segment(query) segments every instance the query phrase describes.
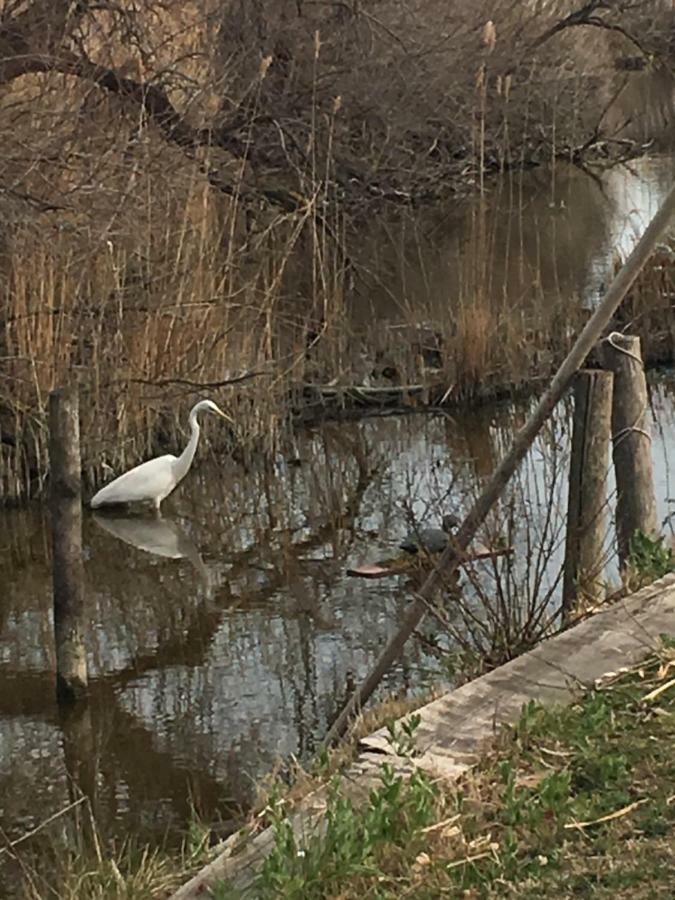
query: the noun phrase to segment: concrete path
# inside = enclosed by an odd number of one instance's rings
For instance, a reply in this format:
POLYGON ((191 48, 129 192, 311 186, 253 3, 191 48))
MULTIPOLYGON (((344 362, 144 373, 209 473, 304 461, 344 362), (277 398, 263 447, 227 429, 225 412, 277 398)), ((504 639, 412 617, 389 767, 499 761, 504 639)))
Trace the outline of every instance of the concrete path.
MULTIPOLYGON (((385 760, 404 773, 418 766, 437 776, 456 779, 470 768, 500 725, 517 721, 523 705, 532 699, 545 703, 566 703, 601 679, 638 663, 659 646, 661 634, 675 635, 675 575, 670 575, 540 645, 516 659, 420 708, 421 721, 416 733, 416 744, 421 753, 412 760, 397 757, 389 743, 386 728, 360 741, 361 754, 343 776, 344 791, 356 802, 364 800, 373 784, 379 780, 380 767, 385 760)), ((269 828, 250 838, 234 835, 221 845, 219 856, 174 894, 171 900, 204 900, 210 887, 219 879, 226 879, 240 889, 250 884, 274 844, 274 832, 269 828)), ((306 798, 291 819, 299 844, 322 826, 327 794, 323 787, 306 798)))

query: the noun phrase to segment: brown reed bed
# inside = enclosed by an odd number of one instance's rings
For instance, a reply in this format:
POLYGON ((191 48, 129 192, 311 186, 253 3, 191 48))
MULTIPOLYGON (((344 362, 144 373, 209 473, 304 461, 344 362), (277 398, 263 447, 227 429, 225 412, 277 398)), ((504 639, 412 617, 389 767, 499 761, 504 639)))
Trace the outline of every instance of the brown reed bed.
MULTIPOLYGON (((83 257, 70 234, 58 234, 48 246, 29 231, 14 236, 11 275, 2 282, 4 341, 2 408, 2 498, 9 502, 41 493, 47 471, 46 407, 50 389, 75 379, 81 387, 83 467, 89 486, 101 479, 106 465, 118 472, 152 453, 181 445, 187 407, 200 396, 213 396, 232 412, 237 422, 235 432, 207 430, 213 446, 238 453, 240 457, 271 454, 284 445, 295 418, 306 421, 354 407, 370 410, 389 405, 450 406, 540 384, 564 355, 587 315, 579 305, 525 300, 510 306, 479 287, 447 300, 441 311, 421 306, 402 310, 397 320, 358 322, 353 303, 347 302, 334 259, 325 263, 331 241, 316 242, 311 252, 310 301, 291 292, 300 232, 293 222, 279 222, 265 238, 265 243, 234 267, 223 256, 221 233, 205 227, 151 237, 132 253, 107 243, 83 257)), ((675 330, 672 301, 674 267, 665 251, 640 279, 625 306, 618 327, 627 324, 644 338, 646 358, 661 362, 672 358, 675 330)), ((309 216, 303 227, 312 232, 309 216)))
MULTIPOLYGON (((236 418, 235 434, 208 428, 213 445, 235 450, 241 458, 272 453, 285 442, 293 419, 342 409, 354 400, 340 389, 357 387, 366 408, 403 400, 450 404, 530 384, 552 371, 584 318, 577 302, 542 289, 537 273, 520 272, 518 291, 507 290, 494 269, 501 240, 485 206, 488 176, 567 157, 581 164, 603 134, 608 91, 615 89, 613 59, 628 39, 613 26, 639 34, 643 55, 669 52, 648 15, 606 10, 606 28, 578 28, 569 3, 528 10, 507 0, 475 6, 432 4, 421 17, 402 7, 388 13, 315 3, 286 13, 266 1, 245 12, 240 4, 151 3, 128 9, 78 7, 77 14, 61 17, 58 3, 25 16, 8 3, 0 6, 25 46, 19 62, 0 48, 0 127, 5 151, 0 166, 0 210, 7 225, 0 237, 0 502, 18 501, 42 493, 47 475, 46 406, 50 389, 74 379, 81 387, 83 466, 87 485, 181 441, 187 407, 200 396, 215 396, 236 418), (454 191, 478 200, 458 265, 460 276, 439 306, 437 289, 411 301, 404 284, 394 289, 372 257, 390 222, 407 237, 391 242, 394 258, 427 252, 416 206, 454 191), (373 289, 383 288, 395 316, 373 302, 373 289), (591 85, 600 85, 597 104, 580 103, 591 85), (577 70, 559 77, 572 52, 577 70)), ((665 328, 641 313, 650 341, 665 328)), ((515 216, 525 216, 515 191, 515 216)))

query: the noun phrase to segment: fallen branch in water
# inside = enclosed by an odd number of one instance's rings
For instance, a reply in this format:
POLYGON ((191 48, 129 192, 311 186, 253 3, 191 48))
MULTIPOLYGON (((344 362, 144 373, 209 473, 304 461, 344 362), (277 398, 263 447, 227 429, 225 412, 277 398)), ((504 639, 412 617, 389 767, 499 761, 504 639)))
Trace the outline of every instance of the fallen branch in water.
MULTIPOLYGON (((385 578, 408 573, 422 568, 428 557, 424 556, 400 557, 371 564, 365 564, 347 569, 346 575, 352 577, 359 577, 371 579, 385 578)), ((510 555, 515 551, 512 546, 492 548, 476 543, 473 548, 462 554, 462 564, 489 559, 495 559, 506 555, 510 555)))
POLYGON ((431 389, 432 385, 417 384, 409 385, 376 386, 354 385, 323 385, 311 383, 304 383, 303 388, 316 391, 328 396, 335 396, 341 393, 347 393, 351 392, 364 395, 379 395, 391 393, 416 393, 431 389))

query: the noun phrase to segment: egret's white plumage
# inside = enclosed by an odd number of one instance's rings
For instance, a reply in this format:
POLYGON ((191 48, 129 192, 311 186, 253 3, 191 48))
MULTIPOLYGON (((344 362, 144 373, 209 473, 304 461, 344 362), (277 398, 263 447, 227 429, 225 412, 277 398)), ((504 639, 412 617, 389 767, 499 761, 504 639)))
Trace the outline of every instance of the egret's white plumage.
POLYGON ((198 443, 200 431, 197 415, 202 411, 211 411, 232 422, 231 418, 221 411, 216 404, 209 400, 203 400, 196 404, 189 413, 189 422, 191 433, 190 439, 181 456, 165 455, 141 464, 115 479, 97 492, 89 503, 93 509, 106 505, 147 501, 153 502, 156 509, 159 510, 161 502, 170 494, 190 469, 198 443))

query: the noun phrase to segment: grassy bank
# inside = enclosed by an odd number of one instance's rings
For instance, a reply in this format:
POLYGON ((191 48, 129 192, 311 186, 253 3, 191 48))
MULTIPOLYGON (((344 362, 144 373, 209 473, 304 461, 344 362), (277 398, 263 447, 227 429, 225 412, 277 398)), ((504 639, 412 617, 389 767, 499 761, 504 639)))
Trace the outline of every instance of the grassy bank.
MULTIPOLYGON (((339 780, 333 783, 325 834, 301 844, 294 838, 280 804, 269 813, 276 832, 276 846, 250 896, 295 898, 410 897, 548 897, 571 896, 625 897, 672 897, 675 848, 675 771, 671 750, 675 729, 675 646, 667 641, 662 651, 631 672, 616 676, 569 707, 546 709, 532 704, 524 709, 517 726, 500 734, 476 769, 454 786, 438 782, 419 772, 406 783, 383 765, 380 787, 373 791, 365 808, 356 810, 342 794, 339 780)), ((222 900, 242 895, 222 884, 213 894, 222 900)))
MULTIPOLYGON (((284 789, 271 790, 262 816, 275 830, 275 846, 254 885, 244 892, 221 883, 211 893, 213 900, 342 898, 523 897, 560 897, 655 898, 672 896, 675 849, 675 769, 671 750, 675 732, 675 642, 664 637, 661 649, 631 670, 611 675, 570 706, 546 708, 533 703, 524 708, 517 724, 498 733, 474 769, 457 782, 436 781, 418 770, 410 779, 400 778, 386 762, 365 806, 355 807, 343 791, 339 773, 331 781, 325 831, 302 841, 295 836, 286 815, 294 797, 284 789)), ((27 900, 105 900, 161 900, 210 858, 208 831, 195 822, 180 853, 145 849, 130 842, 116 849, 98 844, 85 812, 68 844, 54 843, 51 864, 43 849, 39 867, 31 867, 31 856, 18 848, 12 852, 21 860, 14 896, 27 900)), ((416 757, 414 713, 407 729, 390 732, 396 753, 416 757)))

